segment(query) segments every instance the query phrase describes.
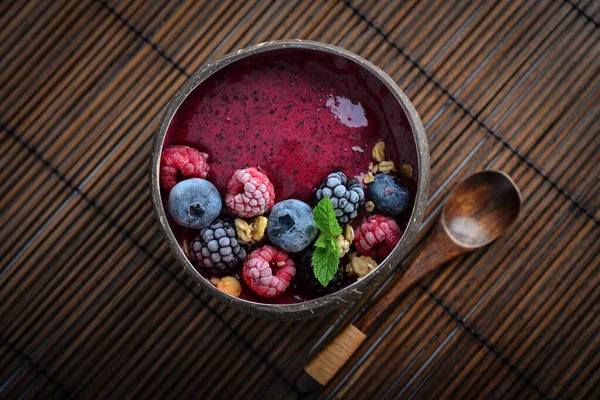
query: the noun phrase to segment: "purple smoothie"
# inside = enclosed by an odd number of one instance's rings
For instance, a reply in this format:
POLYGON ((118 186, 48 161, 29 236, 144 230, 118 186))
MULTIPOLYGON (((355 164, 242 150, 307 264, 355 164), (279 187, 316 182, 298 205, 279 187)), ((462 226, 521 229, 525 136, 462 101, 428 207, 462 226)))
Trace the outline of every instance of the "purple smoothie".
MULTIPOLYGON (((208 154, 210 170, 207 179, 213 183, 224 197, 228 180, 237 169, 253 166, 265 171, 275 188, 276 202, 295 197, 313 206, 315 190, 330 172, 341 171, 350 177, 365 174, 371 161, 371 149, 380 139, 386 142, 386 158, 393 160, 398 164, 407 163, 413 166, 413 179, 403 179, 409 188, 414 201, 418 173, 416 148, 412 132, 404 111, 384 84, 358 65, 341 57, 318 51, 303 49, 284 49, 250 57, 227 66, 200 84, 181 105, 170 126, 163 146, 188 145, 208 154)), ((292 284, 284 294, 274 299, 267 299, 254 294, 241 279, 243 288, 241 298, 256 302, 283 304, 299 302, 318 297, 292 284)), ((180 243, 185 239, 191 240, 195 233, 170 223, 180 243)), ((410 210, 397 220, 401 229, 405 229, 410 216, 410 210)), ((359 215, 352 225, 356 227, 364 216, 359 215)), ((166 195, 162 201, 166 206, 166 195)))

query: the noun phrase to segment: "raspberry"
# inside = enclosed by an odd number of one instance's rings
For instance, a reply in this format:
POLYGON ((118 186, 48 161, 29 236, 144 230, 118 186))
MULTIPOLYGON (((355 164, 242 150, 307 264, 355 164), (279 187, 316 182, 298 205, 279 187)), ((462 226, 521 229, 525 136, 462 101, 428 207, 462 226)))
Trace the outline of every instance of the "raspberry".
POLYGON ((237 170, 230 179, 227 186, 227 193, 225 199, 226 204, 234 214, 247 218, 265 214, 274 204, 275 197, 273 185, 265 174, 253 167, 237 170))
POLYGON ((354 243, 356 248, 362 255, 384 258, 388 255, 399 241, 402 233, 395 220, 391 217, 384 215, 378 214, 370 217, 362 223, 355 233, 354 243))
POLYGON ((252 252, 245 261, 242 272, 242 276, 251 289, 259 295, 265 297, 274 297, 278 296, 286 290, 295 274, 296 270, 294 263, 287 253, 272 246, 266 245, 252 252))
POLYGON ((186 177, 199 178, 203 179, 207 176, 209 168, 207 161, 208 155, 188 146, 179 145, 170 147, 164 150, 161 157, 160 182, 164 190, 170 191, 178 182, 177 176, 179 172, 186 177))

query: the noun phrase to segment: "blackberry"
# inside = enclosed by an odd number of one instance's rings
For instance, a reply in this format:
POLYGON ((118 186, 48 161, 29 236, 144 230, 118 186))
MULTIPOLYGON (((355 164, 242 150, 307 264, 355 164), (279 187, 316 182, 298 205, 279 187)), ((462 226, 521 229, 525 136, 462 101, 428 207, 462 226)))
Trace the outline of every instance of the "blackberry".
POLYGON ((349 179, 341 172, 337 172, 329 175, 325 181, 316 192, 317 199, 320 200, 325 197, 330 198, 333 205, 334 211, 338 221, 342 225, 347 224, 357 216, 359 207, 363 203, 365 195, 361 184, 356 179, 349 179))
POLYGON ((306 250, 299 253, 291 254, 291 255, 296 267, 296 274, 293 280, 295 284, 303 289, 317 294, 332 293, 340 290, 343 282, 344 274, 340 268, 338 270, 333 278, 326 287, 323 287, 314 275, 312 264, 312 257, 315 247, 311 244, 306 250))
POLYGON ((246 251, 238 242, 236 231, 234 225, 230 222, 217 219, 209 226, 202 229, 191 245, 194 257, 197 261, 200 268, 216 273, 227 272, 238 268, 246 257, 246 251))

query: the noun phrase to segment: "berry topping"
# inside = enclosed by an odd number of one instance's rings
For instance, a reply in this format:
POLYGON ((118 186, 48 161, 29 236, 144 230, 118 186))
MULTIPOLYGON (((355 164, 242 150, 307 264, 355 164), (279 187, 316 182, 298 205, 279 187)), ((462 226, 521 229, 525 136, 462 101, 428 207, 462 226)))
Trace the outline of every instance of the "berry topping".
POLYGON ((248 257, 244 264, 242 275, 245 281, 255 293, 264 297, 275 297, 280 295, 286 290, 295 274, 296 270, 294 263, 287 253, 274 247, 266 245, 252 252, 248 257))
POLYGON ((391 217, 384 215, 378 214, 370 217, 359 226, 355 233, 354 243, 356 248, 362 255, 384 258, 388 255, 399 241, 402 233, 395 220, 391 217))
POLYGON ((161 157, 160 168, 160 182, 163 189, 169 191, 178 183, 178 173, 186 177, 199 178, 203 179, 207 176, 209 169, 207 161, 208 155, 188 146, 179 145, 170 147, 164 150, 161 157))
POLYGON ((200 229, 210 225, 221 212, 222 204, 220 196, 217 190, 213 184, 203 179, 195 178, 191 178, 183 181, 175 185, 170 192, 168 202, 168 211, 177 224, 189 228, 196 229, 200 229))
POLYGON ((354 179, 349 179, 341 172, 337 172, 329 175, 327 179, 316 192, 316 196, 319 200, 325 197, 330 198, 334 209, 335 214, 340 224, 346 224, 356 217, 358 213, 358 209, 364 200, 364 192, 361 184, 354 179))
POLYGON ((273 206, 275 198, 274 187, 265 174, 253 167, 245 169, 237 170, 233 175, 228 182, 225 203, 233 213, 242 217, 248 218, 264 214, 273 206))
POLYGON ((230 295, 235 297, 239 297, 241 293, 242 288, 240 282, 236 278, 231 276, 227 276, 217 281, 216 285, 218 289, 230 295))
POLYGON ((407 210, 409 203, 409 193, 407 188, 399 179, 389 175, 377 174, 374 178, 374 182, 368 185, 368 194, 369 198, 374 204, 377 209, 384 213, 395 216, 400 214, 407 210))
POLYGON ((306 248, 309 244, 313 242, 317 235, 318 229, 313 219, 312 210, 309 205, 299 200, 292 199, 279 202, 273 207, 269 217, 267 228, 267 236, 272 243, 277 246, 288 252, 298 252, 306 248))
POLYGON ((201 230, 199 234, 192 243, 193 256, 197 259, 199 268, 208 270, 214 273, 226 272, 237 269, 246 256, 246 251, 238 242, 236 231, 232 223, 221 220, 217 220, 209 226, 201 230))
POLYGON ((343 272, 340 268, 329 282, 325 288, 315 276, 312 263, 312 258, 315 248, 314 246, 310 246, 305 250, 299 253, 292 255, 296 268, 296 275, 294 278, 294 283, 316 294, 328 293, 332 293, 340 289, 344 276, 343 272))

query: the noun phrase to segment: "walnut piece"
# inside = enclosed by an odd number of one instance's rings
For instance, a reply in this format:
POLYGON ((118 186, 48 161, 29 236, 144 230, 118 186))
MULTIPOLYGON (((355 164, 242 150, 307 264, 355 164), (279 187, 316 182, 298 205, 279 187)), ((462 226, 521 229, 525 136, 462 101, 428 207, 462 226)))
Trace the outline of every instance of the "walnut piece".
POLYGON ((369 162, 369 171, 370 171, 374 174, 378 172, 378 166, 375 164, 371 162, 370 164, 369 162))
POLYGON ((230 295, 235 297, 239 297, 241 293, 241 284, 236 278, 231 276, 228 276, 223 278, 218 282, 217 287, 220 290, 230 295))
POLYGON ((249 223, 244 220, 240 218, 236 218, 234 222, 235 224, 236 230, 240 243, 248 245, 256 243, 263 239, 268 222, 267 218, 263 216, 259 216, 255 218, 249 223))
POLYGON ((347 224, 344 228, 343 235, 344 239, 349 242, 352 243, 354 240, 354 230, 350 224, 347 224))
POLYGON ((370 257, 364 256, 357 256, 355 252, 350 254, 350 262, 347 264, 345 269, 348 275, 353 276, 357 276, 358 279, 361 279, 378 266, 377 262, 370 257))
POLYGON ((249 224, 244 220, 240 218, 236 218, 234 222, 238 239, 241 243, 248 243, 251 239, 252 233, 252 229, 250 224, 249 224))
POLYGON ((378 164, 379 171, 385 174, 389 174, 391 171, 395 169, 395 165, 393 161, 384 161, 378 164))
POLYGON ((409 178, 412 178, 413 176, 413 167, 409 164, 402 164, 398 169, 400 173, 404 175, 409 178))
POLYGON ((256 242, 260 241, 264 237, 268 222, 268 218, 267 218, 263 216, 258 216, 253 223, 253 226, 254 230, 252 234, 252 239, 256 242))
POLYGON ((339 257, 341 258, 346 254, 347 254, 350 249, 350 245, 351 243, 346 240, 343 236, 344 235, 340 235, 336 237, 336 239, 340 250, 339 257))
POLYGON ((374 147, 372 150, 372 156, 374 160, 378 163, 379 163, 385 160, 385 142, 383 141, 379 141, 374 147))
POLYGON ((340 253, 339 257, 341 258, 349 252, 351 244, 354 240, 354 230, 348 223, 344 228, 344 232, 336 237, 337 242, 340 249, 340 253))

